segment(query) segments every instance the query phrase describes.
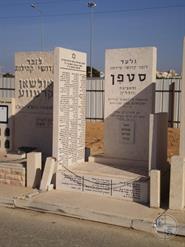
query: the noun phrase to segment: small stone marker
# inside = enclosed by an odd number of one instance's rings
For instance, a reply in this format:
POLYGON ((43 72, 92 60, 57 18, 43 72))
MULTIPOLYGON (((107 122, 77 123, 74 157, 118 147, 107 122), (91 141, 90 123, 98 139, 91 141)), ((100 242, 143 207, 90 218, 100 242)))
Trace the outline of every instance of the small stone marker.
POLYGON ((184 208, 185 204, 185 158, 180 156, 173 156, 171 159, 171 166, 170 185, 170 194, 169 207, 170 209, 179 210, 184 208))
POLYGON ((150 119, 149 146, 149 170, 156 169, 164 171, 167 167, 167 145, 168 125, 168 113, 156 113, 150 115, 150 119))
POLYGON ((53 176, 55 172, 56 166, 56 160, 54 158, 50 157, 49 156, 46 160, 45 166, 41 182, 40 189, 42 191, 47 191, 50 186, 52 179, 53 176))
POLYGON ((160 208, 160 190, 161 192, 160 183, 160 171, 158 170, 151 170, 150 175, 150 207, 159 208, 160 208))
POLYGON ((156 48, 152 47, 147 47, 145 48, 111 49, 106 51, 105 78, 105 140, 104 149, 105 157, 113 157, 119 159, 128 160, 131 165, 142 166, 148 166, 149 147, 149 115, 154 112, 154 86, 153 84, 156 80, 156 48))
POLYGON ((42 160, 41 154, 40 152, 32 152, 27 154, 27 187, 38 188, 39 188, 41 179, 42 160))
POLYGON ((55 48, 54 55, 54 69, 55 73, 54 82, 55 80, 54 89, 54 99, 53 122, 53 157, 55 157, 59 163, 59 164, 67 166, 76 164, 84 161, 85 155, 85 102, 86 80, 86 54, 81 52, 76 51, 62 48, 55 48))

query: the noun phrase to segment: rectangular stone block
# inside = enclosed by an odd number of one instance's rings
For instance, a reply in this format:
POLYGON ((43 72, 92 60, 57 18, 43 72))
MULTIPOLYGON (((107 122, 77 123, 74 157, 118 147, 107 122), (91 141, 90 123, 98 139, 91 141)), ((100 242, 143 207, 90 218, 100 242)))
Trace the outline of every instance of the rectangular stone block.
POLYGON ((42 160, 42 156, 40 152, 32 152, 27 154, 27 187, 38 188, 39 188, 41 179, 42 160))
POLYGON ((163 170, 166 168, 167 156, 167 145, 168 125, 168 114, 166 113, 156 113, 150 115, 150 119, 149 146, 149 170, 157 169, 159 170, 163 170))
POLYGON ((183 157, 177 156, 173 156, 171 159, 171 164, 170 183, 170 190, 169 207, 170 209, 179 210, 184 208, 185 204, 185 158, 183 157))
POLYGON ((141 179, 132 180, 127 177, 123 177, 121 179, 113 175, 109 174, 109 176, 101 175, 97 176, 93 175, 88 175, 85 173, 79 173, 71 172, 63 170, 57 170, 57 180, 56 189, 71 190, 95 194, 103 196, 109 196, 130 201, 135 201, 143 203, 148 203, 149 200, 148 195, 148 191, 149 185, 147 180, 141 179))
POLYGON ((54 98, 53 121, 53 157, 55 157, 60 164, 67 166, 71 165, 75 165, 76 163, 83 162, 85 158, 85 104, 86 82, 86 54, 78 51, 61 48, 55 48, 54 55, 54 82, 55 80, 54 89, 54 98))
POLYGON ((106 50, 105 73, 105 133, 104 150, 105 156, 128 160, 133 160, 132 164, 145 166, 148 165, 149 149, 149 115, 154 112, 155 101, 154 96, 155 85, 153 84, 156 80, 156 47, 144 47, 142 48, 110 49, 106 50))
POLYGON ((161 188, 160 181, 160 171, 158 170, 151 170, 150 173, 150 207, 159 208, 160 208, 160 194, 161 190, 160 186, 161 188))
POLYGON ((14 123, 15 127, 14 138, 14 148, 17 149, 24 146, 31 147, 35 148, 39 150, 45 155, 49 156, 52 152, 52 130, 53 96, 54 67, 53 52, 47 52, 17 52, 15 55, 15 110, 14 123))
POLYGON ((51 183, 52 178, 54 174, 56 166, 56 160, 54 158, 50 157, 49 156, 46 160, 44 171, 42 177, 40 188, 40 190, 45 191, 47 190, 51 183))

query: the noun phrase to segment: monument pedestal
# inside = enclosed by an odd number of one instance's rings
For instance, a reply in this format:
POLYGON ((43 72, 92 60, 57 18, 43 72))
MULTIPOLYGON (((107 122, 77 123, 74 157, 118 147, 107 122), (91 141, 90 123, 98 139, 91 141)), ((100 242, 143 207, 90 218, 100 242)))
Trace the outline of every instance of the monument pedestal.
POLYGON ((91 193, 103 196, 108 196, 116 198, 121 199, 132 201, 136 201, 142 203, 148 203, 149 199, 149 180, 148 171, 142 168, 135 167, 127 165, 126 164, 121 166, 113 164, 113 165, 104 164, 90 161, 86 163, 82 163, 76 166, 71 167, 67 167, 61 166, 60 170, 57 171, 57 178, 56 189, 70 190, 74 190, 84 192, 91 193))
POLYGON ((136 171, 138 172, 140 168, 144 169, 145 170, 144 173, 147 171, 146 167, 148 167, 148 161, 140 160, 124 159, 122 158, 112 157, 102 154, 103 155, 90 156, 89 158, 89 162, 93 162, 108 165, 110 165, 114 167, 124 167, 131 166, 130 169, 138 170, 136 171))

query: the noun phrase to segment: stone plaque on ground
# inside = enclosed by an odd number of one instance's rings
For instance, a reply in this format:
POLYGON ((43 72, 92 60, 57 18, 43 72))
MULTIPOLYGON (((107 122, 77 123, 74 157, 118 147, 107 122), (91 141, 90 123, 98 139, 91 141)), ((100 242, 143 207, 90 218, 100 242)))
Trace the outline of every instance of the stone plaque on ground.
POLYGON ((112 157, 127 160, 134 165, 145 165, 148 160, 149 144, 149 116, 154 110, 154 83, 156 79, 156 48, 152 47, 146 48, 111 49, 106 50, 105 79, 105 143, 104 149, 105 157, 112 157))
POLYGON ((36 147, 40 151, 47 155, 51 155, 52 151, 52 121, 53 99, 53 78, 54 74, 53 57, 53 52, 18 52, 15 56, 15 91, 16 95, 15 104, 15 141, 14 145, 16 149, 22 146, 36 147))
POLYGON ((133 201, 148 203, 148 179, 137 179, 133 180, 126 177, 123 177, 122 179, 115 177, 117 176, 108 177, 100 175, 98 176, 82 173, 75 173, 75 171, 65 170, 59 170, 57 176, 57 181, 56 188, 70 191, 73 190, 81 192, 94 193, 92 194, 111 196, 117 198, 133 201))
POLYGON ((81 52, 76 51, 62 48, 56 48, 54 52, 54 65, 55 75, 54 79, 55 83, 54 88, 54 96, 53 125, 53 155, 57 160, 61 164, 66 166, 78 163, 79 162, 84 161, 85 137, 85 101, 86 79, 86 54, 81 52))

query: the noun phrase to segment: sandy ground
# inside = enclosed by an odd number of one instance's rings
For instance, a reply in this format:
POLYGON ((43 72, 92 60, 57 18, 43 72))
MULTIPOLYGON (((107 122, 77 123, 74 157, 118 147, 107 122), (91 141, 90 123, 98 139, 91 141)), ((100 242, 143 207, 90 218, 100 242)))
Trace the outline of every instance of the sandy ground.
MULTIPOLYGON (((104 128, 104 123, 102 122, 87 122, 86 125, 86 147, 90 148, 91 150, 91 154, 93 155, 103 153, 103 148, 104 128)), ((168 157, 178 154, 179 150, 179 138, 180 136, 179 129, 175 128, 169 128, 168 131, 168 157)))

